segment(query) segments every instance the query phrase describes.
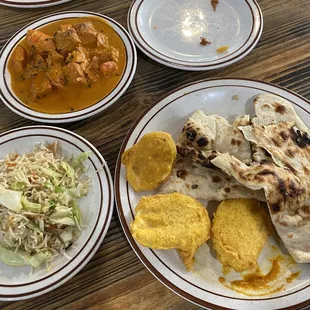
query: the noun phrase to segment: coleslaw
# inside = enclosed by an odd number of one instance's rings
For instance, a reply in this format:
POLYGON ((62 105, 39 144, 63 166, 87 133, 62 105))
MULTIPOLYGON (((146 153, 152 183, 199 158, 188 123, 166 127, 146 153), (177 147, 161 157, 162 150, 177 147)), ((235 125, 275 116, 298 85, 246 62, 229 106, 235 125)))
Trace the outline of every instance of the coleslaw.
POLYGON ((85 171, 84 162, 88 158, 89 153, 81 153, 77 158, 70 160, 57 156, 57 141, 50 145, 36 145, 31 153, 19 155, 13 152, 0 161, 0 260, 4 263, 11 266, 23 266, 28 265, 36 269, 45 262, 47 264, 60 255, 68 256, 65 251, 76 241, 80 234, 82 227, 82 217, 78 202, 80 198, 88 194, 90 183, 85 171))

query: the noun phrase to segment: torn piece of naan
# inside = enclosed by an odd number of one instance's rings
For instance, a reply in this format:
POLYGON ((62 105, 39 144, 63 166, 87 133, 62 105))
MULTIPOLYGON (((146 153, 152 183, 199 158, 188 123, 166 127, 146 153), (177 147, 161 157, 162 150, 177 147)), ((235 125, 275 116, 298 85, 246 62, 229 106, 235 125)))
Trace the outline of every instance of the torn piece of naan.
MULTIPOLYGON (((293 122, 297 128, 304 132, 308 132, 309 134, 309 129, 307 127, 296 113, 293 106, 291 102, 279 96, 272 94, 268 93, 264 93, 257 96, 254 101, 255 115, 257 116, 252 119, 253 124, 261 125, 265 126, 275 124, 281 122, 293 122)), ((253 159, 258 162, 266 161, 270 161, 270 157, 266 151, 252 144, 253 159)))
POLYGON ((180 157, 177 161, 172 173, 167 181, 159 187, 158 192, 164 194, 176 192, 188 195, 197 199, 201 199, 217 201, 221 201, 226 199, 241 198, 256 199, 260 201, 265 201, 264 191, 260 190, 251 190, 241 185, 232 177, 230 177, 220 170, 216 169, 209 169, 193 163, 190 160, 180 157))
POLYGON ((228 152, 230 154, 235 156, 243 162, 248 164, 252 162, 252 152, 250 143, 244 139, 243 135, 237 126, 244 126, 250 124, 250 117, 247 115, 237 117, 232 125, 224 118, 217 115, 205 115, 202 111, 197 110, 189 117, 184 126, 178 140, 178 145, 185 147, 194 149, 198 151, 216 151, 222 153, 228 152))
POLYGON ((235 178, 241 184, 251 189, 264 189, 267 202, 273 223, 286 248, 297 262, 302 263, 310 263, 310 246, 309 242, 310 238, 310 139, 307 132, 303 133, 295 127, 295 122, 283 122, 272 125, 266 126, 255 125, 243 127, 242 130, 246 138, 255 143, 259 147, 268 151, 276 163, 266 163, 247 166, 234 157, 227 154, 223 154, 218 156, 212 160, 213 164, 235 178))
POLYGON ((287 100, 279 96, 272 94, 268 93, 264 93, 257 96, 254 101, 255 115, 257 116, 252 119, 252 124, 262 125, 264 126, 274 124, 281 122, 293 122, 297 128, 303 132, 309 132, 308 128, 296 113, 292 104, 287 100))

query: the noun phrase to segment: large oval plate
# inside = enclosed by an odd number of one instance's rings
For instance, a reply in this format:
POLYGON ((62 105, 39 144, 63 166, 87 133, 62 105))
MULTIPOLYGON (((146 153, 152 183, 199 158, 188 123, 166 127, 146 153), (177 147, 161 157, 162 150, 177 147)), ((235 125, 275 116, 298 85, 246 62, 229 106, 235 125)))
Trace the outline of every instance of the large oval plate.
POLYGON ((263 29, 263 17, 260 8, 255 0, 220 0, 215 12, 213 9, 210 0, 134 0, 128 14, 128 28, 136 44, 142 52, 157 62, 175 68, 195 71, 216 69, 227 66, 238 61, 247 55, 255 46, 259 40, 263 29), (219 54, 216 49, 228 45, 228 51, 219 54), (211 43, 204 46, 199 43, 204 36, 211 43))
POLYGON ((90 152, 90 156, 84 164, 87 169, 87 173, 91 181, 91 189, 87 196, 82 198, 79 203, 83 217, 86 221, 87 227, 83 229, 81 234, 74 246, 67 250, 67 254, 72 258, 69 260, 64 257, 60 257, 52 262, 52 269, 48 271, 43 267, 29 276, 30 269, 27 267, 10 267, 0 262, 0 300, 13 300, 24 299, 37 296, 52 290, 66 282, 85 266, 98 249, 106 234, 110 223, 113 209, 113 185, 109 169, 105 161, 95 147, 79 135, 64 129, 46 126, 30 126, 16 129, 0 134, 0 158, 4 158, 8 153, 15 152, 19 154, 31 151, 35 144, 44 142, 51 143, 57 139, 62 155, 72 156, 76 156, 83 152, 90 152))
POLYGON ((226 288, 219 283, 218 277, 222 275, 222 266, 209 252, 205 260, 199 262, 203 267, 203 275, 195 273, 186 272, 175 250, 164 251, 152 250, 141 246, 133 239, 129 229, 130 223, 134 218, 134 209, 142 195, 153 194, 151 193, 135 193, 125 180, 125 168, 121 165, 120 156, 124 151, 132 146, 145 133, 153 131, 168 131, 176 140, 186 120, 193 111, 199 109, 208 114, 217 114, 231 120, 238 115, 254 113, 253 102, 253 97, 264 92, 274 93, 287 99, 292 102, 298 114, 310 128, 310 109, 309 102, 300 96, 282 88, 269 84, 257 81, 237 79, 216 79, 197 82, 179 88, 160 99, 142 115, 129 131, 121 148, 116 168, 115 179, 115 190, 118 213, 125 233, 132 247, 136 254, 149 271, 171 290, 188 300, 200 306, 215 309, 221 309, 225 308, 242 310, 247 309, 255 310, 280 309, 297 309, 310 304, 310 264, 299 264, 298 268, 301 272, 300 276, 293 283, 285 285, 285 290, 269 296, 253 297, 246 296, 226 288))
POLYGON ((39 19, 30 24, 27 25, 12 36, 0 52, 0 97, 5 104, 13 111, 23 117, 40 122, 51 123, 56 123, 71 122, 87 118, 96 114, 104 110, 117 101, 129 86, 134 76, 137 63, 137 56, 135 47, 133 42, 127 31, 118 23, 109 17, 96 13, 84 11, 72 11, 53 14, 39 19), (28 29, 37 29, 47 24, 60 20, 75 17, 97 17, 101 18, 111 26, 121 38, 126 48, 126 66, 122 77, 116 87, 106 96, 101 100, 87 108, 74 112, 58 114, 48 114, 35 111, 21 103, 12 90, 10 74, 7 66, 9 58, 16 44, 25 37, 28 29))
POLYGON ((18 0, 0 0, 0 5, 11 7, 24 8, 36 8, 53 6, 65 3, 73 0, 22 0, 24 1, 18 0))

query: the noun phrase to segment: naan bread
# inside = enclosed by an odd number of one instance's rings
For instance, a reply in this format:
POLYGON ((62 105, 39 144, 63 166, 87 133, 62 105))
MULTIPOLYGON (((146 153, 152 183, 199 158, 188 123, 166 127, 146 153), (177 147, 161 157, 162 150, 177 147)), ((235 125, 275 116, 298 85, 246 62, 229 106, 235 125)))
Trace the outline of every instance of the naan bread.
POLYGON ((274 158, 275 163, 268 162, 263 164, 255 164, 249 167, 234 157, 227 154, 220 155, 211 161, 216 166, 235 178, 241 184, 251 189, 256 190, 263 188, 265 192, 267 202, 273 223, 286 248, 297 262, 302 263, 310 263, 310 177, 310 139, 307 133, 302 133, 299 129, 295 127, 296 121, 292 122, 283 122, 267 126, 254 125, 241 128, 245 138, 253 142, 259 147, 266 150, 274 158))
POLYGON ((227 152, 247 164, 252 162, 252 157, 251 146, 249 142, 245 140, 242 134, 238 128, 238 126, 250 125, 250 118, 248 115, 237 117, 232 125, 228 123, 226 119, 217 115, 206 115, 201 111, 197 109, 189 118, 183 128, 178 141, 178 145, 191 148, 200 151, 216 151, 222 153, 227 152))
MULTIPOLYGON (((267 125, 275 124, 281 122, 285 122, 289 121, 294 123, 298 129, 304 132, 309 132, 309 129, 307 127, 296 113, 291 103, 287 100, 279 96, 268 93, 264 93, 256 97, 254 101, 254 105, 256 117, 252 119, 252 124, 262 125, 266 126, 267 125)), ((255 145, 252 145, 253 160, 258 162, 269 161, 271 160, 270 155, 264 150, 255 145)))
POLYGON ((170 193, 177 192, 191 196, 197 199, 201 199, 217 201, 221 201, 226 199, 241 198, 256 199, 260 201, 265 201, 264 191, 251 190, 241 185, 233 178, 228 176, 218 169, 211 169, 205 168, 200 165, 193 164, 191 161, 183 158, 179 158, 168 180, 163 184, 162 184, 158 190, 159 193, 170 193))
POLYGON ((262 125, 264 126, 274 124, 281 122, 293 122, 297 128, 303 132, 308 132, 309 130, 307 127, 296 113, 291 103, 287 100, 279 96, 268 93, 263 93, 265 94, 258 95, 254 101, 255 113, 256 117, 252 119, 252 124, 262 125))
POLYGON ((253 143, 251 144, 252 154, 253 159, 255 162, 262 163, 268 161, 272 161, 272 159, 270 155, 267 151, 257 146, 257 145, 253 143))

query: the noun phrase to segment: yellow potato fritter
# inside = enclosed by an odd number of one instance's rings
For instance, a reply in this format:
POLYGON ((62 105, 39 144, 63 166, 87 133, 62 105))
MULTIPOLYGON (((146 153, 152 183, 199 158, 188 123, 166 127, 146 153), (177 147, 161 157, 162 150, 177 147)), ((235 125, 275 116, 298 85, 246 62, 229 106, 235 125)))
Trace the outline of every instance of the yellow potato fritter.
POLYGON ((149 196, 142 197, 136 208, 136 218, 131 224, 131 232, 136 241, 142 245, 154 249, 159 249, 163 250, 170 249, 175 249, 179 250, 179 254, 185 265, 188 271, 192 268, 194 261, 194 255, 197 249, 210 238, 210 229, 211 225, 207 210, 199 201, 189 196, 177 193, 170 194, 149 196))
POLYGON ((126 168, 126 176, 127 180, 131 185, 135 191, 154 190, 164 181, 169 177, 174 163, 176 159, 177 152, 175 143, 170 135, 164 132, 152 132, 146 134, 132 147, 123 153, 122 158, 122 162, 126 168))
POLYGON ((268 234, 267 219, 267 213, 265 209, 261 207, 259 202, 253 199, 230 199, 220 203, 215 214, 212 222, 211 237, 213 247, 217 255, 217 259, 224 265, 231 266, 235 271, 240 272, 247 270, 256 270, 257 266, 257 260, 265 243, 268 234))

